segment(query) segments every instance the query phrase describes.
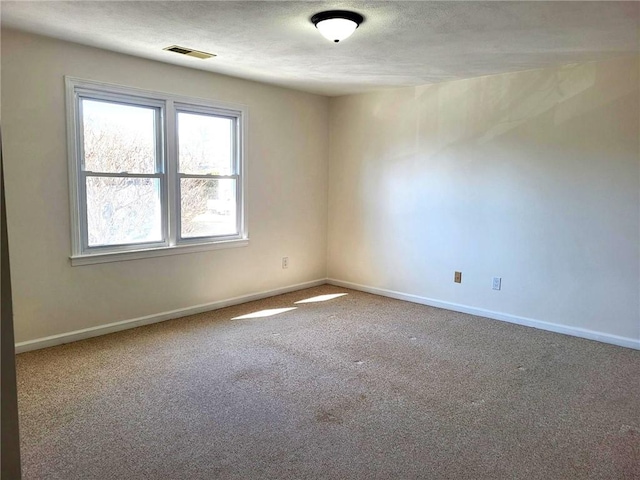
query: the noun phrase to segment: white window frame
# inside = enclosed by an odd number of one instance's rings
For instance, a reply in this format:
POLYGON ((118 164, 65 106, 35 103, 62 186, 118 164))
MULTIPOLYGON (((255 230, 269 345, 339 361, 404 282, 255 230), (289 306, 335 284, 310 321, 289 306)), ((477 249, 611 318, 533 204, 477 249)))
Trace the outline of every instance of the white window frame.
POLYGON ((246 165, 247 126, 248 110, 246 106, 145 90, 66 76, 67 125, 71 219, 71 264, 75 266, 196 252, 215 249, 247 246, 249 240, 247 228, 246 201, 247 172, 246 165), (82 167, 83 151, 81 102, 83 98, 110 101, 156 109, 156 144, 157 172, 153 174, 110 173, 105 175, 84 171, 82 167), (162 237, 160 242, 141 243, 110 246, 89 246, 86 207, 86 176, 130 177, 159 178, 161 186, 162 237), (179 112, 213 115, 234 119, 233 166, 231 175, 191 175, 178 172, 177 116, 179 112), (182 238, 180 230, 180 178, 234 179, 236 186, 236 209, 237 233, 232 235, 204 237, 182 238))

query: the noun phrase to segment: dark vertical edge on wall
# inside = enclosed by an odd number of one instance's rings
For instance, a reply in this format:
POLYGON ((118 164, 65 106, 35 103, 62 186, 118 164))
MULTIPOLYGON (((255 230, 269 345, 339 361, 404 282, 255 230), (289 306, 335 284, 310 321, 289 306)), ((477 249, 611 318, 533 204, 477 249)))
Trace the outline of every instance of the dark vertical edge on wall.
POLYGON ((3 161, 2 156, 2 141, 0 132, 0 176, 1 242, 0 257, 1 281, 0 285, 1 293, 0 337, 1 341, 1 390, 0 394, 1 412, 0 422, 1 428, 0 475, 1 480, 17 480, 21 478, 21 468, 20 461, 16 377, 11 284, 9 260, 9 252, 7 232, 3 161))

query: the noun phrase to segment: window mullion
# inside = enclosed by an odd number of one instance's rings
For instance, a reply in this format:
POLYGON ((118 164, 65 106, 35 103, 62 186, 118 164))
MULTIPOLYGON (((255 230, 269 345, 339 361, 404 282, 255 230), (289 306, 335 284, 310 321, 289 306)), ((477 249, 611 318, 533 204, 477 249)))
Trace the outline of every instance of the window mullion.
POLYGON ((156 171, 160 179, 162 226, 162 231, 163 243, 168 246, 171 245, 170 232, 169 211, 170 211, 167 180, 167 171, 166 136, 165 132, 166 112, 166 105, 162 105, 156 109, 155 123, 156 149, 156 171))
POLYGON ((166 166, 167 188, 167 214, 169 238, 169 245, 177 245, 180 206, 179 203, 179 180, 177 172, 178 160, 177 127, 175 108, 173 101, 168 100, 166 106, 165 124, 166 148, 166 166))

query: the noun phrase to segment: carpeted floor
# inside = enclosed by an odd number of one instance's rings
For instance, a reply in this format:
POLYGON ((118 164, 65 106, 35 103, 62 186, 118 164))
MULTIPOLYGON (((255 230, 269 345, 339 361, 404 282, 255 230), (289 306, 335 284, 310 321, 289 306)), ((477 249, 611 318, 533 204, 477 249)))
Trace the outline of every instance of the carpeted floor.
POLYGON ((330 286, 325 286, 17 356, 23 471, 24 479, 466 479, 640 479, 640 352, 330 286), (233 319, 263 309, 298 308, 268 317, 233 319), (294 304, 309 297, 340 293, 347 294, 324 302, 294 304))

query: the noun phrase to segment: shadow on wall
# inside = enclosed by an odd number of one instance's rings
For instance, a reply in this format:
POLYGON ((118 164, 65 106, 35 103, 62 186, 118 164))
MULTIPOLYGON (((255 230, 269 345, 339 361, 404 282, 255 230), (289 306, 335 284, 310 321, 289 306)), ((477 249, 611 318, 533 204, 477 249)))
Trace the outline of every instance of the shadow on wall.
MULTIPOLYGON (((596 84, 596 63, 580 65, 573 65, 557 68, 487 77, 453 82, 443 85, 416 87, 415 100, 418 104, 426 103, 438 113, 430 120, 420 118, 425 124, 419 131, 437 132, 436 137, 430 137, 424 146, 436 155, 453 144, 475 142, 480 146, 555 108, 554 121, 557 125, 598 106, 592 102, 567 103, 596 84), (437 99, 428 98, 435 92, 437 99)), ((627 89, 612 89, 609 98, 598 97, 599 104, 607 103, 632 91, 634 87, 628 82, 627 89)))

